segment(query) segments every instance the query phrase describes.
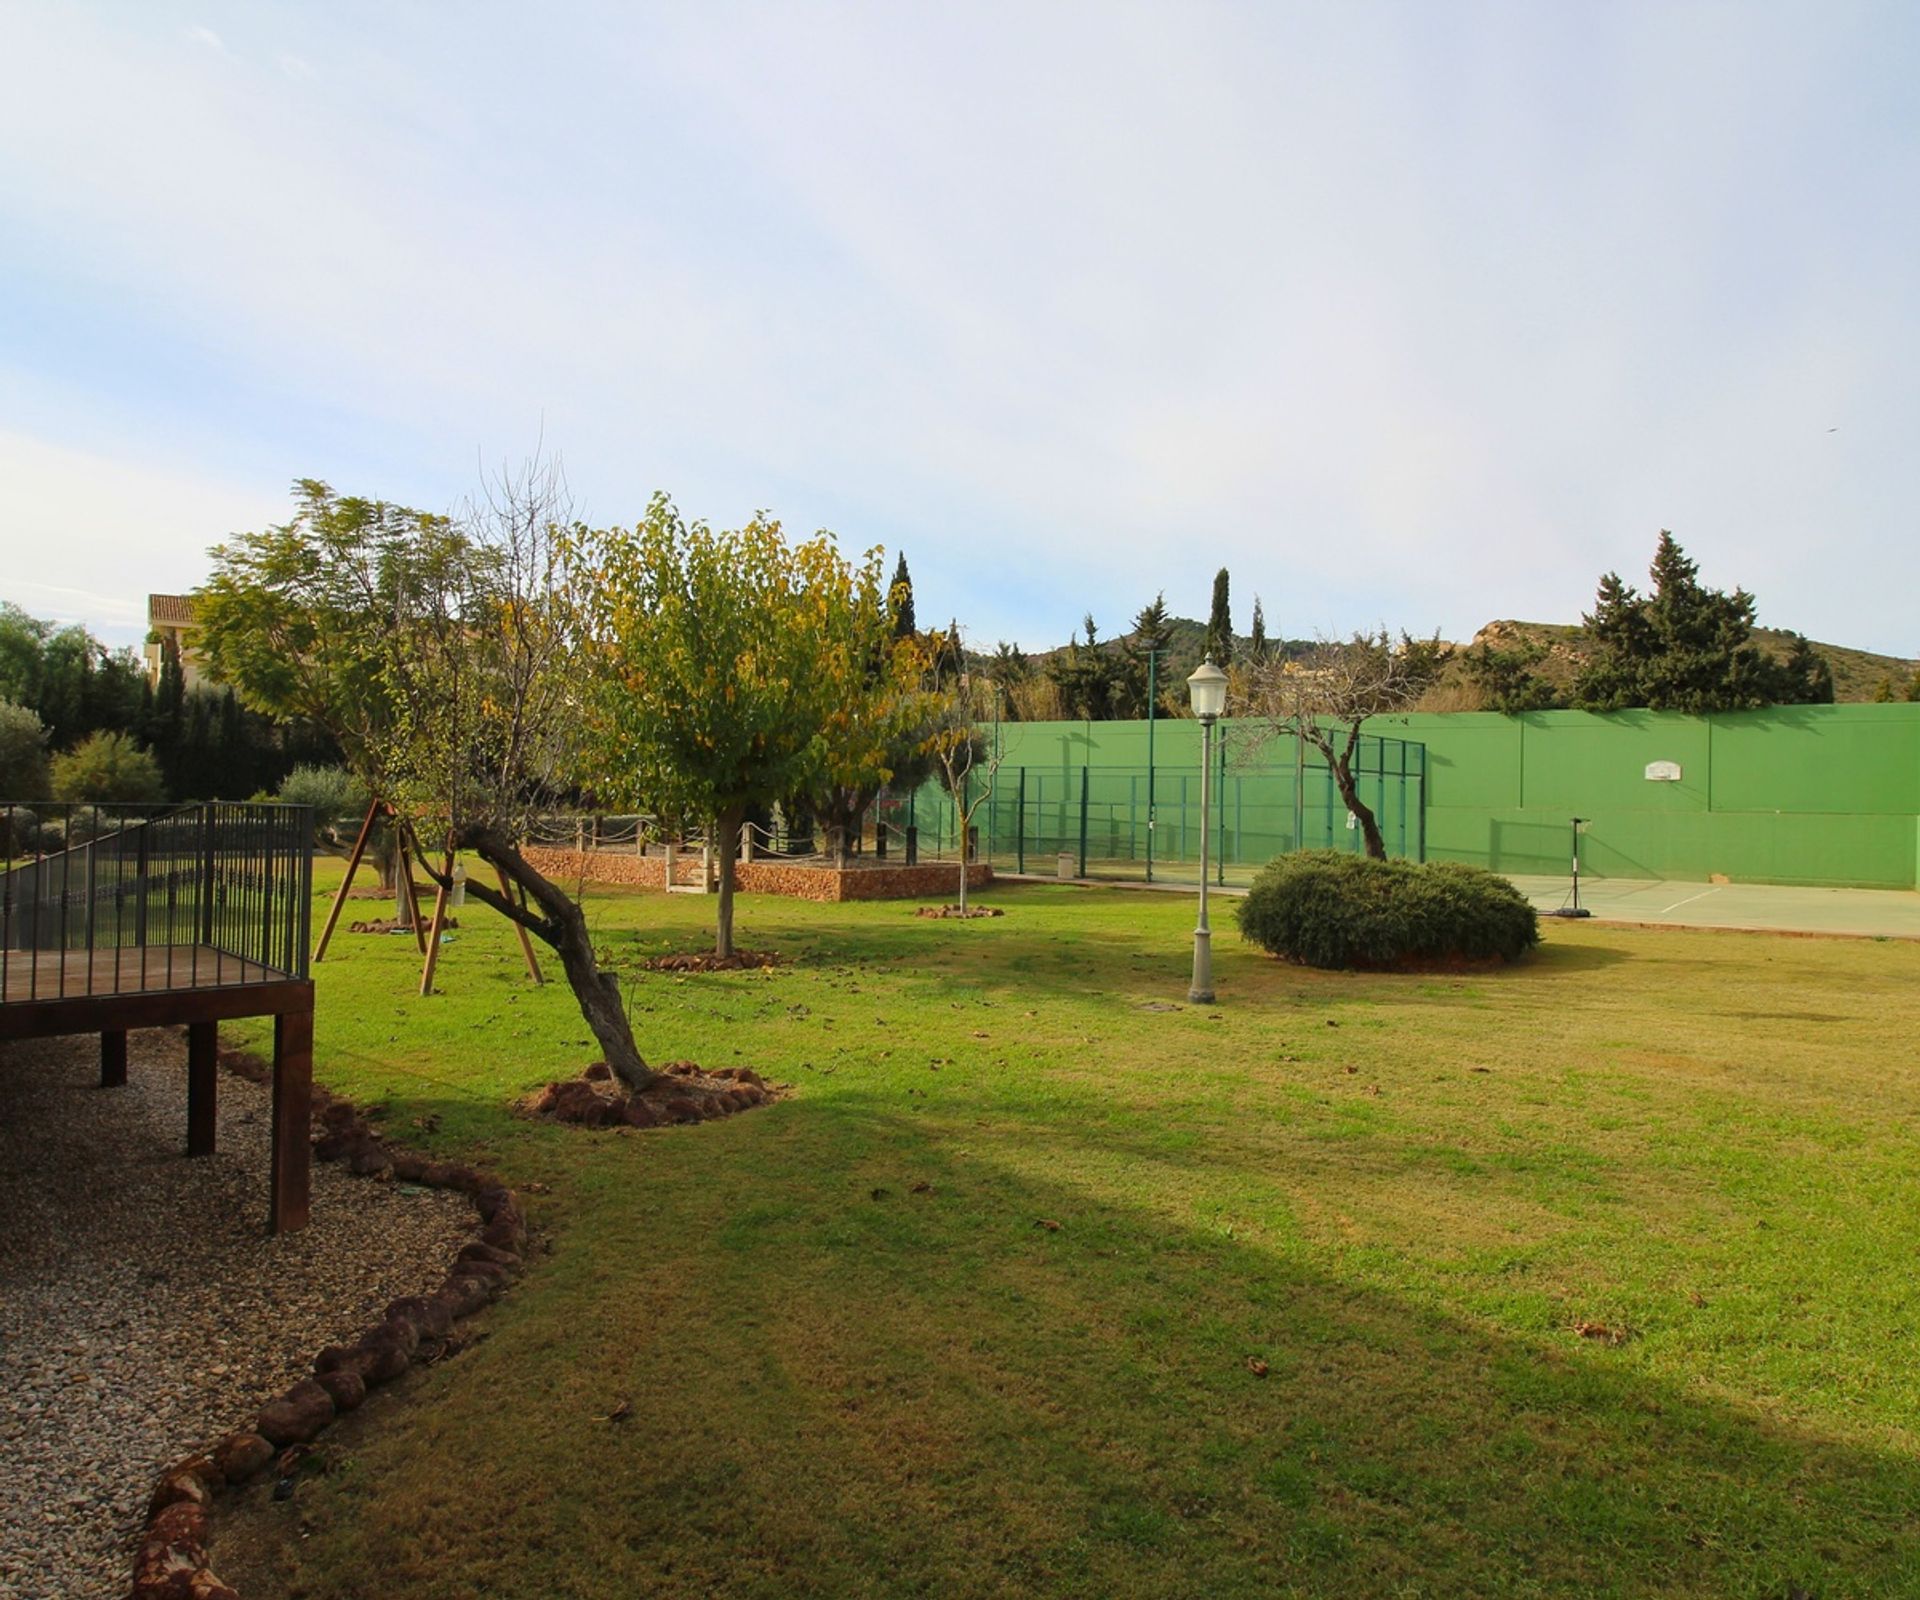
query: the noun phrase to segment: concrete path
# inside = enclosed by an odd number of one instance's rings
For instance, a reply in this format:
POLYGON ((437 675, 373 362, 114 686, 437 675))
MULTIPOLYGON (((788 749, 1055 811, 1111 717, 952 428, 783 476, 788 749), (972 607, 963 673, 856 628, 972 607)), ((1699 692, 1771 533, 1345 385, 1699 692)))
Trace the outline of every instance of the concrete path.
MULTIPOLYGON (((1593 920, 1620 923, 1920 940, 1920 891, 1805 888, 1749 884, 1720 885, 1666 880, 1602 879, 1588 877, 1581 882, 1581 905, 1593 912, 1593 920)), ((1543 914, 1571 902, 1567 878, 1513 876, 1512 880, 1543 914)), ((1132 882, 1105 878, 1072 881, 1079 884, 1193 895, 1194 882, 1132 882)), ((1244 874, 1229 867, 1229 883, 1215 888, 1215 894, 1234 896, 1245 894, 1244 874)), ((1051 875, 997 873, 1001 881, 1054 883, 1060 881, 1051 875)))

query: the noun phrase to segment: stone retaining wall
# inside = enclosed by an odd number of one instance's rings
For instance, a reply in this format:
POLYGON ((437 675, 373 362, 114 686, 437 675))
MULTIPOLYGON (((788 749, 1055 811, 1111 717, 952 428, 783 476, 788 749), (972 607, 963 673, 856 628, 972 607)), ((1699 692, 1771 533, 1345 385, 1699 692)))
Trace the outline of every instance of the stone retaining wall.
MULTIPOLYGON (((738 892, 777 894, 823 902, 950 897, 957 893, 958 872, 956 863, 925 863, 913 866, 865 866, 844 870, 829 867, 768 860, 736 863, 735 884, 738 892)), ((530 865, 557 882, 580 880, 655 889, 665 889, 664 857, 533 847, 523 852, 530 865)), ((994 872, 990 863, 974 863, 967 868, 969 892, 991 885, 994 872)), ((698 856, 683 855, 676 870, 690 879, 699 872, 698 856)))

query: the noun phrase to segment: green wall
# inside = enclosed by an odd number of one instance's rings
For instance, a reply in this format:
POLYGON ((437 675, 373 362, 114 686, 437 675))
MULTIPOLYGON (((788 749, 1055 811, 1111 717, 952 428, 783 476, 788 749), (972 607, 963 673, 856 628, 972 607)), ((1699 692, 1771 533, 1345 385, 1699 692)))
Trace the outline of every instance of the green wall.
MULTIPOLYGON (((1849 704, 1696 717, 1674 713, 1419 714, 1372 719, 1367 732, 1424 743, 1427 749, 1427 854, 1519 873, 1564 873, 1568 864, 1571 815, 1592 819, 1581 844, 1584 869, 1594 875, 1702 880, 1717 872, 1737 881, 1906 888, 1920 884, 1920 705, 1849 704), (1681 782, 1648 782, 1643 770, 1656 759, 1680 764, 1681 782)), ((1002 724, 1008 764, 1067 769, 1146 766, 1148 726, 1143 722, 1002 724)), ((1154 766, 1163 773, 1198 769, 1199 726, 1181 719, 1154 725, 1154 766)))

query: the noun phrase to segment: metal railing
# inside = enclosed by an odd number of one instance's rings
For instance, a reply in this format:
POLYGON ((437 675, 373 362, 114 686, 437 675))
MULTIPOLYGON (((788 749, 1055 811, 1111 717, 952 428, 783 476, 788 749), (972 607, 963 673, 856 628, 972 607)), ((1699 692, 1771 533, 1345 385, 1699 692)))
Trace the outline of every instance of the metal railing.
POLYGON ((0 1003, 186 989, 307 977, 311 904, 312 836, 309 807, 274 804, 198 802, 174 805, 0 803, 0 1003))

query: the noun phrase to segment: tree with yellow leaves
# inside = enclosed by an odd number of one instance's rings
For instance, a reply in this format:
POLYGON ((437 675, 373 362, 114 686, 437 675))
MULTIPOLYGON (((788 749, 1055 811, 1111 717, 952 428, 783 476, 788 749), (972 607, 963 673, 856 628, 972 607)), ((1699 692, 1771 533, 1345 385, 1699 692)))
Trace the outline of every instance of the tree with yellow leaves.
POLYGON ((874 685, 909 687, 915 674, 912 641, 880 640, 872 623, 885 615, 879 552, 851 567, 826 533, 790 547, 777 521, 759 515, 737 531, 718 531, 685 519, 663 494, 638 526, 583 533, 574 557, 593 610, 591 632, 598 658, 599 789, 668 815, 707 823, 720 870, 715 950, 723 958, 734 954, 734 867, 748 812, 811 788, 829 773, 844 784, 870 781, 882 773, 885 742, 901 709, 874 685))

